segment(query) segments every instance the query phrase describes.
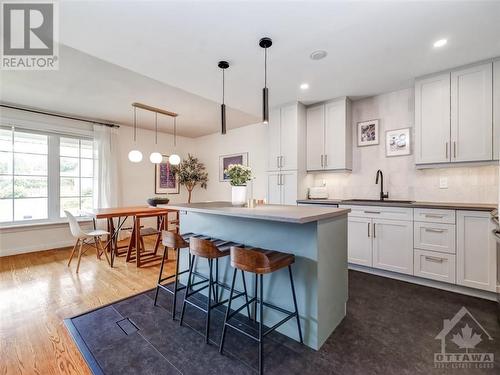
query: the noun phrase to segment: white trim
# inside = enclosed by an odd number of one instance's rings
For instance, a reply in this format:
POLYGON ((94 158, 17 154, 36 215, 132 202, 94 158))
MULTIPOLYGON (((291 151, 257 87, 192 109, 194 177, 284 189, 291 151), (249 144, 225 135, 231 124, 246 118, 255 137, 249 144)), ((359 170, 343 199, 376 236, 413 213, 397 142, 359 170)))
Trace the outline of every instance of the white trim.
POLYGON ((62 241, 54 242, 43 244, 34 244, 34 245, 15 248, 8 249, 4 251, 4 250, 0 253, 0 257, 16 255, 41 251, 63 248, 73 246, 76 240, 69 240, 67 241, 62 241))
MULTIPOLYGON (((416 284, 439 289, 484 299, 493 301, 497 301, 497 294, 495 293, 466 287, 458 285, 431 280, 421 278, 409 275, 406 275, 393 272, 366 267, 349 263, 348 268, 353 270, 367 273, 398 280, 416 284)), ((500 292, 500 289, 497 285, 497 292, 500 292)))
MULTIPOLYGON (((37 221, 29 222, 31 221, 19 222, 13 222, 9 223, 0 225, 0 233, 7 233, 36 230, 38 228, 43 228, 48 226, 57 227, 69 226, 67 219, 60 218, 62 220, 42 221, 37 221)), ((91 218, 85 216, 81 217, 77 217, 77 221, 84 224, 93 222, 91 218)))

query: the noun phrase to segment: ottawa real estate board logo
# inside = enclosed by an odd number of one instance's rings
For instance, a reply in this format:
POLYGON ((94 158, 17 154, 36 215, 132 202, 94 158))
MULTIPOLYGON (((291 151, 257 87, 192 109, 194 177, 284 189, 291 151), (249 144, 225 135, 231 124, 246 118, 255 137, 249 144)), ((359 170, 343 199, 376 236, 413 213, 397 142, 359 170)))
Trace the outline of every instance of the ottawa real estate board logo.
POLYGON ((494 340, 490 335, 466 308, 462 307, 451 319, 445 319, 443 322, 443 328, 434 339, 441 341, 441 351, 438 353, 434 353, 434 367, 444 369, 489 369, 494 368, 494 353, 484 351, 480 349, 482 343, 489 342, 494 340))
POLYGON ((35 1, 1 1, 1 16, 2 26, 0 70, 57 70, 59 65, 58 30, 58 3, 49 1, 35 1))

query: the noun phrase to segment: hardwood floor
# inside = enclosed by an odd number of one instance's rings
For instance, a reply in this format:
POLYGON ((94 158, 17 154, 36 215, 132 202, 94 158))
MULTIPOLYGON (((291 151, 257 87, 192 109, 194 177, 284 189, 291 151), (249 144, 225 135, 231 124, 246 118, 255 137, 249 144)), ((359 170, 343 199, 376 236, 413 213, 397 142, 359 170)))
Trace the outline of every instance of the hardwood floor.
MULTIPOLYGON (((79 274, 75 274, 76 266, 76 258, 69 267, 66 267, 71 248, 66 248, 19 255, 0 258, 0 374, 90 374, 88 367, 68 333, 63 323, 63 319, 155 287, 159 269, 159 261, 138 269, 134 262, 126 263, 123 257, 116 258, 113 270, 109 268, 103 256, 101 261, 96 259, 95 251, 89 250, 82 260, 79 274)), ((172 251, 164 272, 174 272, 174 255, 172 251)))

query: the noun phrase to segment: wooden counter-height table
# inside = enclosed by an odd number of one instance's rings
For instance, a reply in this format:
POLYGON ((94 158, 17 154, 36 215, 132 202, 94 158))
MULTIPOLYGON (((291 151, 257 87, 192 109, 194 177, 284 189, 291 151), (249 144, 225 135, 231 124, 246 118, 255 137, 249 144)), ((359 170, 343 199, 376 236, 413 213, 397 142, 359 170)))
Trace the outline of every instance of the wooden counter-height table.
MULTIPOLYGON (((134 226, 140 228, 140 223, 141 217, 152 217, 156 216, 160 219, 156 222, 160 231, 168 227, 168 212, 178 212, 178 210, 164 207, 160 208, 149 206, 130 206, 128 207, 102 208, 98 209, 87 210, 83 213, 93 219, 95 228, 97 219, 107 219, 107 229, 110 234, 106 244, 106 251, 109 251, 111 256, 110 259, 111 267, 113 267, 115 257, 118 253, 118 235, 128 217, 133 217, 134 226), (116 226, 114 220, 117 220, 116 226)), ((134 246, 137 252, 136 259, 137 266, 141 265, 139 252, 140 244, 140 236, 134 236, 134 246)))

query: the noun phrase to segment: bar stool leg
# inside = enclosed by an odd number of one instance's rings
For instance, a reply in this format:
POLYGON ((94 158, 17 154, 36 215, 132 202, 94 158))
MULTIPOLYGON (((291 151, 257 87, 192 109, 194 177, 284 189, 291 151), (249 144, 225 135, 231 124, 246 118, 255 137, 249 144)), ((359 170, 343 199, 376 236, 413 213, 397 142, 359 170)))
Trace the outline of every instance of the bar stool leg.
POLYGON ((246 305, 247 313, 249 319, 252 320, 251 314, 250 313, 250 309, 248 301, 248 297, 246 284, 245 275, 243 270, 241 270, 242 279, 243 283, 244 293, 246 305))
POLYGON ((173 306, 172 315, 172 319, 175 320, 176 310, 176 305, 178 289, 178 281, 179 267, 179 263, 180 249, 176 247, 176 265, 175 274, 174 291, 173 306))
POLYGON ((258 294, 258 275, 256 274, 254 274, 254 293, 255 301, 253 305, 253 313, 254 321, 257 321, 257 312, 258 294))
POLYGON ((216 258, 215 261, 215 291, 214 295, 215 297, 214 299, 218 304, 219 300, 219 265, 218 258, 216 258))
POLYGON ((154 302, 154 306, 157 306, 157 300, 160 288, 159 285, 161 283, 162 273, 163 275, 163 270, 165 259, 165 254, 167 253, 168 249, 169 248, 165 247, 161 265, 156 290, 154 302))
POLYGON ((207 311, 206 328, 205 339, 205 343, 208 344, 209 342, 210 316, 211 318, 211 304, 213 281, 212 266, 213 268, 213 260, 209 258, 209 285, 208 292, 207 311))
POLYGON ((226 323, 228 320, 231 308, 231 304, 234 292, 234 287, 237 273, 237 269, 235 267, 233 274, 230 293, 229 298, 227 310, 226 310, 221 339, 219 350, 220 354, 224 353, 223 352, 223 348, 225 339, 226 329, 226 323))
POLYGON ((261 273, 259 276, 260 301, 259 310, 260 319, 259 322, 259 374, 263 374, 264 363, 263 352, 263 276, 261 273))
POLYGON ((296 317, 298 330, 299 335, 300 343, 303 344, 303 338, 301 328, 300 319, 298 311, 296 296, 294 285, 292 272, 290 264, 288 267, 290 279, 292 293, 293 295, 293 299, 295 310, 296 317))
POLYGON ((182 326, 183 322, 186 305, 186 297, 188 293, 191 286, 191 278, 192 276, 195 257, 193 254, 192 258, 190 254, 190 258, 191 260, 189 270, 188 279, 185 291, 184 299, 181 314, 180 322, 180 326, 182 326))

